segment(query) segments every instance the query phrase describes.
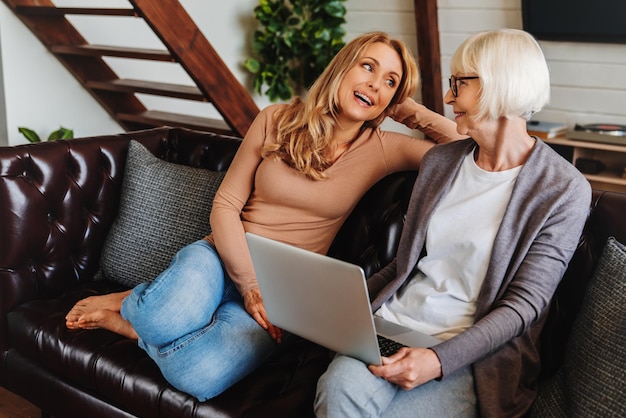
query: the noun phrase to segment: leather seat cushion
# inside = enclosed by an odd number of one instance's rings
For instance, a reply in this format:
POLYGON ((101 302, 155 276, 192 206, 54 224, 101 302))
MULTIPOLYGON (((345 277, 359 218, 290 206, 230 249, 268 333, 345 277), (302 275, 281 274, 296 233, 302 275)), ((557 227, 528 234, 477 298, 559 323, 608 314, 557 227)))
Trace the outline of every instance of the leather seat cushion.
POLYGON ((135 342, 105 330, 70 330, 66 328, 64 316, 77 301, 87 296, 123 290, 120 285, 111 281, 102 280, 93 282, 88 286, 53 300, 29 302, 20 306, 8 314, 9 335, 13 347, 11 351, 55 373, 68 383, 88 392, 98 393, 131 413, 143 414, 151 409, 156 417, 164 410, 180 410, 181 403, 187 403, 194 416, 216 416, 218 410, 229 416, 260 416, 264 413, 276 412, 271 408, 278 408, 292 417, 299 405, 307 406, 308 410, 298 412, 299 416, 309 416, 315 392, 315 383, 326 368, 331 358, 328 351, 310 342, 299 340, 294 345, 275 355, 257 370, 219 397, 203 403, 168 386, 155 364, 135 342))

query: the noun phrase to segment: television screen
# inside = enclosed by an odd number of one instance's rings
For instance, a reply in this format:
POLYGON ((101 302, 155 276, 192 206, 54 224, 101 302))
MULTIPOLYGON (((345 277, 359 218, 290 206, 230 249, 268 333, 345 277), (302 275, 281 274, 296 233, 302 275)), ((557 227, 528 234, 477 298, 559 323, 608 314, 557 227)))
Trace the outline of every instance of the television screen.
POLYGON ((537 39, 563 41, 592 42, 626 43, 626 0, 522 0, 522 10, 524 30, 534 35, 537 39))

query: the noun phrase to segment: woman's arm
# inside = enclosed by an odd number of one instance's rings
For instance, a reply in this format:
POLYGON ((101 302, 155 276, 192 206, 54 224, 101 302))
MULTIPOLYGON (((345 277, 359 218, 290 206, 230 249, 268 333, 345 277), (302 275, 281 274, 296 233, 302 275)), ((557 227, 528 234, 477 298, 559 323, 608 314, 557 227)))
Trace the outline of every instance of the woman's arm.
MULTIPOLYGON (((489 311, 477 320, 474 325, 465 331, 433 348, 441 361, 444 376, 475 362, 495 352, 512 339, 521 335, 540 318, 547 308, 575 250, 588 213, 591 194, 589 184, 581 177, 581 181, 571 181, 559 188, 562 198, 557 207, 553 207, 525 252, 520 264, 515 269, 514 276, 500 297, 495 300, 489 311)), ((515 259, 506 261, 508 268, 514 267, 515 259)), ((543 185, 545 193, 549 195, 549 185, 543 185)), ((525 242, 519 241, 518 246, 523 247, 525 242)), ((532 229, 527 224, 524 230, 532 229)), ((543 203, 547 204, 548 199, 544 198, 543 203)))
POLYGON ((282 332, 269 322, 257 282, 251 258, 245 237, 245 232, 241 219, 241 213, 253 190, 257 168, 261 161, 261 149, 271 135, 273 124, 271 120, 277 106, 270 106, 259 113, 250 127, 240 146, 214 199, 210 220, 213 240, 222 261, 228 274, 243 297, 246 311, 276 340, 280 343, 282 332))
POLYGON ((395 106, 390 115, 396 121, 412 129, 417 129, 437 143, 444 143, 456 140, 468 138, 464 135, 460 135, 457 131, 455 122, 435 112, 416 102, 412 98, 408 98, 402 103, 395 106))
POLYGON ((241 213, 252 192, 257 168, 261 161, 261 149, 267 137, 268 123, 273 113, 263 109, 255 119, 244 138, 215 196, 210 217, 213 241, 229 275, 242 295, 257 285, 254 270, 246 242, 244 229, 241 219, 241 213))

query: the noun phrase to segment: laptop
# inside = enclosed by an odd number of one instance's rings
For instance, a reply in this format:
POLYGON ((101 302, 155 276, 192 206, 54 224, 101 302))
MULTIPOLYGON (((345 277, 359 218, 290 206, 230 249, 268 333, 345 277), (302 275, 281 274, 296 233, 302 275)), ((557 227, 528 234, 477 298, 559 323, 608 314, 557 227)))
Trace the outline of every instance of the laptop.
POLYGON ((437 338, 388 321, 382 318, 373 316, 369 299, 364 272, 359 266, 256 235, 248 232, 246 237, 268 318, 275 325, 287 331, 339 353, 356 358, 367 364, 381 364, 380 340, 390 339, 397 345, 413 347, 432 347, 442 341, 437 338))

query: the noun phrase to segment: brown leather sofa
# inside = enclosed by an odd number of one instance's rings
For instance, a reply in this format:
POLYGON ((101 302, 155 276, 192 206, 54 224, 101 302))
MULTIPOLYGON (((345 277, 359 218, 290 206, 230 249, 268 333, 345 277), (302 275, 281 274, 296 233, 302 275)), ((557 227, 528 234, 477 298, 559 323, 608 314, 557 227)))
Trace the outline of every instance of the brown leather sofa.
MULTIPOLYGON (((95 280, 105 239, 117 214, 126 154, 131 138, 139 141, 158 157, 170 162, 221 171, 227 168, 239 144, 238 139, 176 128, 159 128, 145 131, 64 141, 0 148, 0 384, 56 417, 304 417, 311 416, 316 381, 330 360, 327 350, 306 341, 300 341, 271 358, 261 367, 219 397, 202 403, 168 385, 154 364, 135 342, 103 330, 87 331, 65 329, 64 316, 76 301, 87 296, 123 289, 120 285, 108 280, 95 280)), ((594 191, 592 212, 579 247, 557 295, 543 334, 544 377, 552 375, 561 362, 568 333, 605 240, 610 235, 626 243, 626 195, 594 191)), ((367 193, 344 226, 331 248, 330 255, 362 265, 368 276, 384 266, 394 255, 415 173, 398 173, 382 180, 367 193)))

